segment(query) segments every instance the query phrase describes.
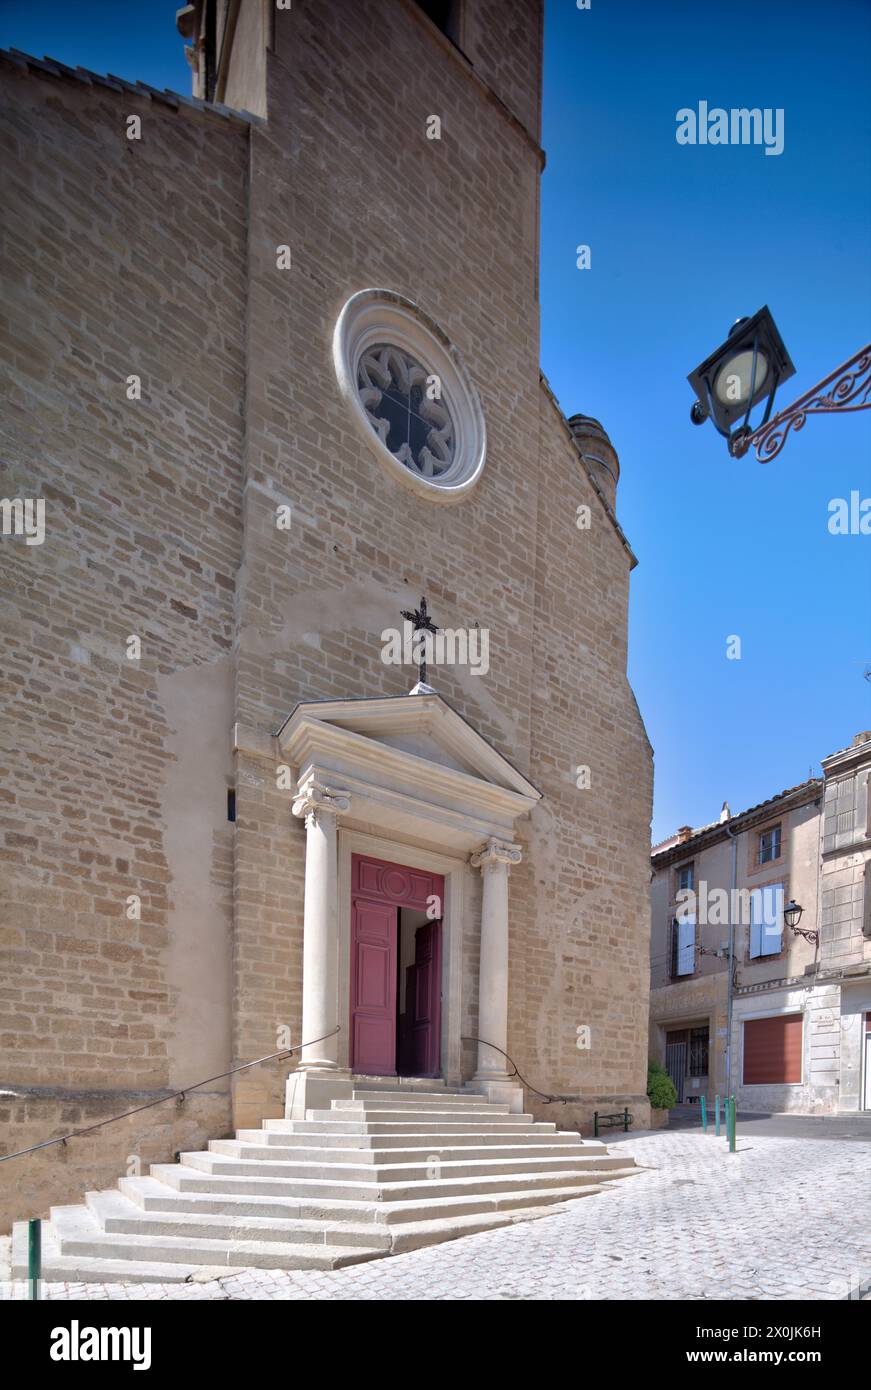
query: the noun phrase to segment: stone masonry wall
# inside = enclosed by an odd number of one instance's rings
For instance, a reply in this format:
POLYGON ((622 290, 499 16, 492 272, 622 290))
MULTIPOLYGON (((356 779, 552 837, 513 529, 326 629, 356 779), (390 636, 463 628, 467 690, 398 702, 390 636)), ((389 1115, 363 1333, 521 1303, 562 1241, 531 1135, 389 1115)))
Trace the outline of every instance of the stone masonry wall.
POLYGON ((549 396, 542 391, 531 718, 533 734, 530 774, 545 796, 533 815, 529 922, 517 954, 526 960, 522 987, 514 992, 515 1037, 537 1087, 588 1096, 578 1111, 586 1120, 593 1109, 631 1105, 637 1124, 645 1122, 649 972, 649 830, 652 796, 652 768, 649 744, 626 676, 628 591, 630 559, 588 477, 549 396), (590 529, 577 528, 578 506, 590 507, 590 529), (590 1028, 590 1049, 578 1048, 577 1026, 590 1028), (589 768, 589 786, 578 786, 579 771, 589 768))
MULTIPOLYGON (((401 613, 424 594, 442 626, 490 628, 492 659, 487 677, 449 666, 430 673, 435 686, 487 737, 521 766, 528 765, 538 438, 538 308, 535 297, 538 149, 409 5, 394 5, 389 26, 375 22, 379 9, 369 0, 356 6, 304 4, 276 17, 276 53, 269 58, 269 124, 252 136, 245 566, 240 587, 237 716, 243 724, 273 733, 300 699, 407 694, 417 672, 381 662, 382 630, 401 625, 401 613), (338 389, 331 354, 332 327, 347 297, 367 286, 383 286, 408 296, 428 310, 459 347, 482 397, 488 432, 488 463, 480 486, 468 502, 449 508, 422 501, 387 477, 358 437, 338 389), (294 509, 290 532, 275 528, 275 507, 285 501, 294 509), (426 120, 431 112, 442 115, 442 140, 426 140, 426 120), (292 269, 276 269, 276 247, 290 245, 292 269), (401 131, 402 159, 384 158, 401 131)), ((239 932, 235 962, 237 1009, 237 1055, 274 1037, 276 1002, 256 938, 239 932)), ((254 921, 263 846, 247 836, 238 840, 236 899, 239 919, 254 921)), ((275 830, 298 864, 304 851, 304 827, 292 820, 286 795, 275 830)), ((239 777, 239 827, 245 832, 246 798, 257 797, 253 815, 260 819, 265 788, 251 788, 239 777)), ((512 894, 521 922, 523 870, 512 875, 512 894)), ((299 931, 299 907, 284 908, 284 931, 299 931)), ((492 15, 487 40, 496 44, 499 26, 492 15)))
MULTIPOLYGON (((3 579, 2 966, 0 1081, 8 1108, 2 1143, 7 1152, 136 1103, 128 1099, 201 1079, 229 1065, 229 950, 232 835, 226 805, 232 696, 233 593, 241 546, 241 436, 247 128, 64 78, 38 76, 3 63, 4 210, 12 272, 0 345, 7 399, 0 495, 46 500, 44 544, 9 535, 0 542, 3 579), (141 140, 127 140, 127 116, 141 117, 141 140), (126 658, 131 634, 142 639, 141 660, 126 658), (129 375, 141 378, 141 400, 127 399, 129 375), (127 918, 129 895, 141 898, 141 918, 127 918)), ((229 1122, 225 1100, 190 1101, 181 1124, 146 1116, 70 1145, 61 1164, 54 1151, 5 1166, 21 1198, 11 1206, 25 1217, 125 1169, 128 1154, 147 1150, 169 1158, 181 1134, 195 1146, 229 1122)))
MULTIPOLYGON (((649 749, 625 673, 629 557, 595 496, 561 418, 540 390, 535 264, 539 152, 410 8, 396 5, 389 26, 374 25, 372 5, 300 7, 277 17, 276 54, 269 60, 269 125, 252 134, 250 343, 245 565, 239 603, 238 719, 272 733, 300 699, 407 693, 416 674, 380 662, 381 633, 425 592, 439 624, 466 628, 477 622, 490 631, 491 669, 486 677, 456 667, 431 670, 429 679, 486 738, 544 788, 548 801, 530 835, 528 861, 511 873, 511 1038, 536 1085, 643 1097, 645 1091, 650 780, 649 749), (461 350, 481 396, 488 428, 488 462, 480 486, 462 505, 447 508, 421 501, 388 478, 358 439, 336 385, 331 355, 332 328, 346 298, 368 285, 404 293, 431 313, 461 350), (566 490, 594 508, 594 530, 581 537, 566 490), (589 1022, 598 1041, 580 1073, 575 1028, 589 1022), (593 792, 577 792, 570 773, 579 760, 594 768, 593 792), (275 507, 283 501, 294 509, 290 532, 275 528, 275 507), (442 116, 442 140, 425 139, 430 113, 442 116), (291 247, 292 269, 276 269, 276 247, 291 247), (401 129, 403 159, 383 158, 401 129)), ((237 1055, 267 1043, 277 1004, 257 940, 238 937, 236 958, 237 1026, 237 1055)), ((238 839, 236 910, 252 920, 263 845, 238 839)), ((498 50, 505 11, 476 7, 479 42, 498 50)), ((304 838, 284 810, 283 842, 304 838)), ((246 796, 263 797, 239 781, 239 815, 244 826, 246 796)), ((284 931, 299 931, 295 910, 286 906, 284 931)))

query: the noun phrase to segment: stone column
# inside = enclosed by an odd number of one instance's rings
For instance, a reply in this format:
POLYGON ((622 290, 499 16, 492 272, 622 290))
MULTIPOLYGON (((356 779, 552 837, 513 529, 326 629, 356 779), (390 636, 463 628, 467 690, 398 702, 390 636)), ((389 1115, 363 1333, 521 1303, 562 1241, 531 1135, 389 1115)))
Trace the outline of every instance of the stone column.
POLYGON ((301 1052, 297 1072, 336 1072, 338 1035, 332 1031, 341 1022, 337 990, 339 943, 337 909, 337 815, 350 809, 349 793, 326 786, 311 775, 300 787, 292 808, 294 816, 305 817, 306 841, 303 961, 302 1040, 313 1040, 301 1052))
POLYGON ((517 845, 492 838, 471 857, 472 866, 481 868, 483 879, 480 950, 478 1036, 487 1041, 478 1043, 477 1069, 472 1085, 509 1082, 508 1062, 504 1056, 485 1044, 492 1043, 504 1051, 507 1047, 508 1001, 508 867, 521 861, 521 849, 517 845))

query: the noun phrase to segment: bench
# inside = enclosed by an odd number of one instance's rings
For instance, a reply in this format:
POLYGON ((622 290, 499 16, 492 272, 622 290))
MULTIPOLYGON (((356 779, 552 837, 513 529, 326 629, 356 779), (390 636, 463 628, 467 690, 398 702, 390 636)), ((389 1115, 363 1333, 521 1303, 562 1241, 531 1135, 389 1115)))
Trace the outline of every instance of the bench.
POLYGON ((627 1108, 622 1112, 603 1114, 598 1111, 594 1112, 594 1137, 599 1138, 599 1127, 613 1127, 622 1126, 624 1132, 628 1132, 632 1121, 632 1117, 627 1108))

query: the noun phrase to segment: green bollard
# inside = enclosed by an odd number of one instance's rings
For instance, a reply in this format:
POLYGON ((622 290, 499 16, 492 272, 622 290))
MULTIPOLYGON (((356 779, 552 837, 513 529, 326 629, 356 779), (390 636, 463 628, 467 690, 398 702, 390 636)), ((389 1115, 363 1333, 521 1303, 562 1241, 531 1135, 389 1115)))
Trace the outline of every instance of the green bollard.
POLYGON ((736 1152, 736 1102, 733 1094, 730 1098, 730 1114, 729 1137, 729 1151, 732 1153, 736 1152))
POLYGON ((40 1294, 39 1288, 41 1276, 41 1219, 31 1219, 28 1223, 28 1300, 39 1300, 40 1294))
POLYGON ((701 1112, 703 1133, 707 1134, 707 1117, 706 1100, 705 1096, 700 1096, 700 1102, 701 1112))

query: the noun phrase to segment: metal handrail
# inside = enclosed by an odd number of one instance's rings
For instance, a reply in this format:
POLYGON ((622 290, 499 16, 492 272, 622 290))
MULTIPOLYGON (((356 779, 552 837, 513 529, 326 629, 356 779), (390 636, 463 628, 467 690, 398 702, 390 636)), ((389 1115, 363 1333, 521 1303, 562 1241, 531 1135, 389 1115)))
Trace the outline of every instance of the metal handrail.
POLYGON ((471 1041, 481 1043, 496 1050, 509 1061, 513 1069, 512 1076, 517 1076, 526 1088, 542 1098, 545 1104, 559 1102, 565 1104, 572 1102, 582 1102, 585 1097, 575 1094, 544 1093, 533 1086, 523 1077, 514 1061, 507 1052, 492 1043, 477 1037, 469 1036, 463 1036, 460 1041, 471 1041))
POLYGON ((288 1048, 231 1069, 215 1076, 208 1078, 128 1111, 108 1118, 93 1125, 29 1147, 11 1154, 0 1156, 0 1162, 7 1161, 56 1144, 66 1144, 69 1139, 85 1135, 121 1119, 126 1118, 174 1099, 184 1099, 188 1092, 210 1083, 280 1057, 288 1057, 295 1052, 329 1038, 342 1030, 338 1024, 331 1032, 316 1039, 300 1043, 295 1047, 288 1048))

